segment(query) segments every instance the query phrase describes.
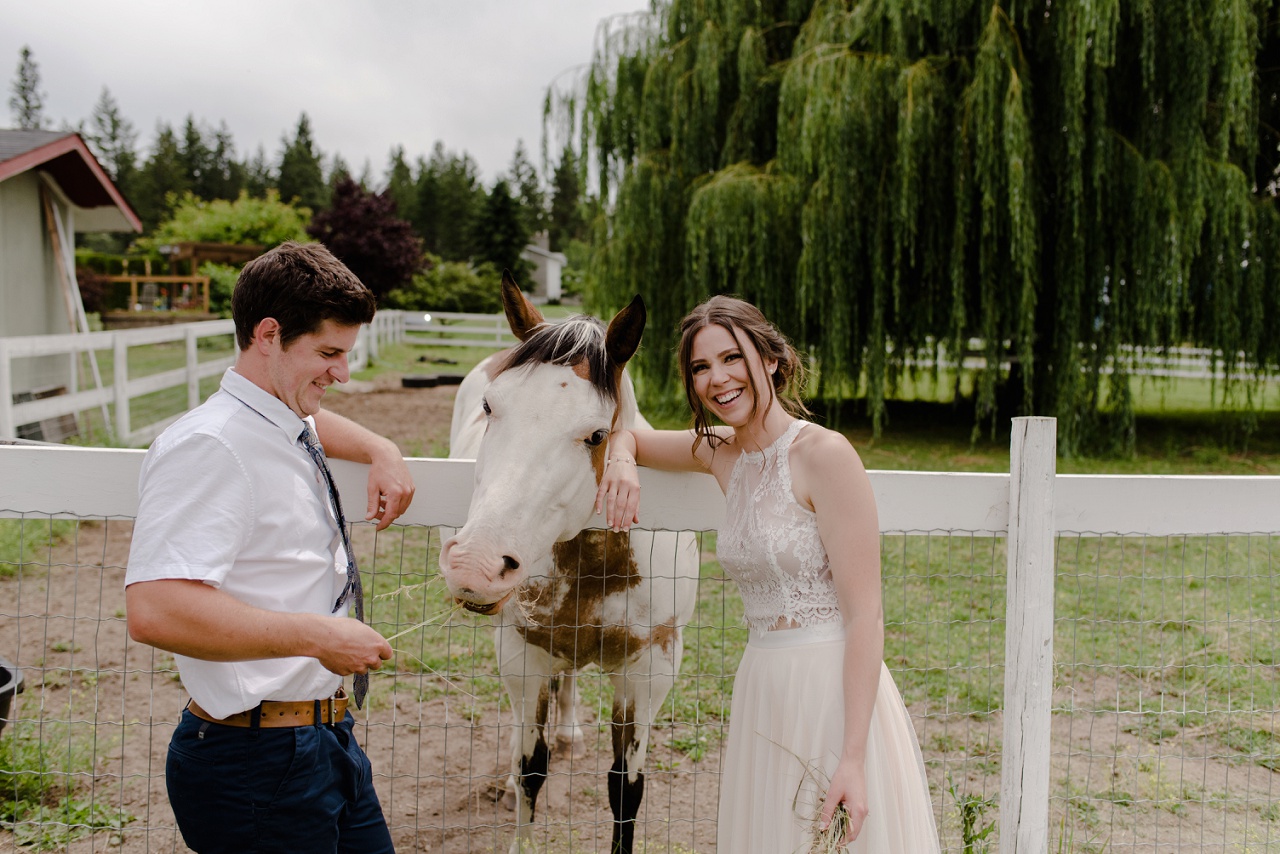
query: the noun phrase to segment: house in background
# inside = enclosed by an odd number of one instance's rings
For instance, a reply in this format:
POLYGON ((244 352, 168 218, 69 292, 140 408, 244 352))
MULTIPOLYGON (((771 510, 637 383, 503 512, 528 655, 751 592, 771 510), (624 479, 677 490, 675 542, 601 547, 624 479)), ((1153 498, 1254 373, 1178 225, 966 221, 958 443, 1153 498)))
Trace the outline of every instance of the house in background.
POLYGON ((559 302, 562 297, 561 274, 568 260, 563 253, 550 251, 548 233, 544 231, 534 235, 532 242, 521 252, 521 258, 531 263, 534 267, 531 291, 536 301, 559 302))
MULTIPOLYGON (((72 131, 0 130, 0 338, 65 333, 84 330, 83 308, 75 275, 74 252, 75 234, 90 232, 142 232, 141 221, 79 135, 72 131)), ((0 365, 0 382, 15 399, 47 393, 55 389, 74 390, 78 379, 67 357, 15 358, 10 366, 0 365)))

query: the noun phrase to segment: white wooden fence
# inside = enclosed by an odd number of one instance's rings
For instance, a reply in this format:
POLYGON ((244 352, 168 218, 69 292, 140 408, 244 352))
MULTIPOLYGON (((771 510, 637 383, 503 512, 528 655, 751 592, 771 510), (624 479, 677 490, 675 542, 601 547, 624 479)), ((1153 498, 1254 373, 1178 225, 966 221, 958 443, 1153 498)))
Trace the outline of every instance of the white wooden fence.
MULTIPOLYGON (((1055 538, 1067 536, 1168 538, 1280 531, 1280 477, 1055 475, 1055 424, 1052 418, 1015 418, 1009 474, 871 471, 882 531, 915 534, 967 532, 974 536, 1007 539, 1001 782, 999 805, 1000 851, 1005 854, 1047 854, 1055 827, 1050 819, 1051 784, 1050 734, 1054 719, 1051 692, 1054 682, 1055 538)), ((137 506, 136 482, 143 451, 43 446, 0 446, 0 517, 132 518, 137 506)), ((644 497, 640 528, 716 531, 724 521, 724 499, 711 476, 667 473, 641 469, 644 497)), ((419 488, 414 502, 400 524, 428 526, 464 524, 473 484, 473 462, 447 459, 409 459, 409 466, 419 488)), ((1250 826, 1264 847, 1252 848, 1249 839, 1197 841, 1151 850, 1263 851, 1280 842, 1280 827, 1273 816, 1250 826)), ((366 467, 336 460, 333 471, 349 505, 362 506, 366 467)), ((1250 796, 1265 815, 1280 813, 1280 788, 1269 782, 1250 796)), ((1262 614, 1246 631, 1275 629, 1280 613, 1262 614)), ((1073 849, 1060 836, 1055 850, 1097 850, 1092 847, 1073 849)))
MULTIPOLYGON (((0 338, 0 439, 16 438, 21 425, 77 416, 87 411, 100 411, 115 443, 137 446, 146 444, 187 409, 193 408, 202 401, 201 380, 218 376, 235 361, 234 324, 230 319, 156 327, 75 334, 27 336, 0 338), (59 373, 67 393, 15 403, 15 393, 24 391, 15 385, 15 362, 45 358, 59 360, 69 360, 59 373), (185 343, 185 365, 141 377, 130 375, 129 352, 131 348, 177 342, 185 343), (185 408, 153 421, 135 422, 131 402, 140 396, 185 386, 185 408), (200 340, 231 335, 232 343, 225 355, 200 360, 200 340), (95 352, 111 352, 112 374, 100 383, 93 381, 97 374, 95 352), (87 382, 81 359, 95 359, 87 382)), ((392 311, 378 313, 371 324, 364 326, 349 360, 352 371, 362 370, 384 344, 403 338, 403 313, 392 311)))
MULTIPOLYGON (((1185 346, 1164 348, 1126 346, 1119 347, 1120 357, 1130 375, 1174 379, 1251 379, 1256 371, 1246 360, 1241 352, 1233 357, 1209 348, 1185 346)), ((436 346, 478 347, 499 348, 511 346, 515 342, 504 314, 404 311, 408 330, 413 333, 411 340, 436 346)), ((941 367, 979 370, 985 367, 984 341, 972 337, 965 342, 964 352, 957 357, 949 353, 941 343, 907 356, 908 363, 917 368, 941 367)), ((1103 374, 1111 374, 1115 367, 1109 363, 1101 368, 1103 374)), ((1278 368, 1271 366, 1266 373, 1274 377, 1278 368)), ((1009 364, 1006 360, 1001 369, 1008 369, 1009 364)))
POLYGON ((450 347, 473 347, 499 349, 512 346, 516 341, 504 314, 467 313, 457 312, 416 312, 404 311, 405 329, 412 334, 409 340, 421 344, 450 347))

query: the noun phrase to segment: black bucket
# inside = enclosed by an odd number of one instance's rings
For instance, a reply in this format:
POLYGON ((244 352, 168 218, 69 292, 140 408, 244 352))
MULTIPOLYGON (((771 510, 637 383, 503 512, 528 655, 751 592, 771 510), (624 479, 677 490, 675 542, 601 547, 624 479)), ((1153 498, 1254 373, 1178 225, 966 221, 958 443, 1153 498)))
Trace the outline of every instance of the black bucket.
POLYGON ((0 734, 9 720, 9 715, 13 696, 24 691, 24 682, 21 672, 18 667, 3 657, 0 657, 0 734))

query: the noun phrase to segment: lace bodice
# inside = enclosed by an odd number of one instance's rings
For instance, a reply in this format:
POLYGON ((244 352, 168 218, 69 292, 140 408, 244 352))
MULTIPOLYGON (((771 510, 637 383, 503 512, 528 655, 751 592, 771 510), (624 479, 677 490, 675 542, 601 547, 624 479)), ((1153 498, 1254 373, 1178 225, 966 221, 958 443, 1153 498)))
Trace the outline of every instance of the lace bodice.
POLYGON ((788 452, 798 432, 809 423, 798 419, 764 452, 744 452, 735 463, 726 488, 727 524, 718 537, 717 554, 724 569, 739 585, 748 627, 756 631, 769 631, 782 617, 800 627, 839 622, 841 618, 828 558, 819 536, 816 515, 799 504, 794 496, 788 452))

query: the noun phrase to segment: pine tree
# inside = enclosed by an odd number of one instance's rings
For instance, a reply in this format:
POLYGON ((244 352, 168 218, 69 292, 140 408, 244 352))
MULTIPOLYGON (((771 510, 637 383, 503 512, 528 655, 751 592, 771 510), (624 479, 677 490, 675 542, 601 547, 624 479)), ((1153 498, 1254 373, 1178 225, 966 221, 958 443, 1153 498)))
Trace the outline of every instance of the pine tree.
POLYGON ((253 157, 244 164, 244 188, 252 198, 265 198, 268 189, 276 189, 277 184, 273 169, 267 157, 264 147, 260 144, 253 157))
POLYGON ((519 202, 512 193, 509 185, 505 179, 498 179, 489 194, 477 224, 476 242, 478 259, 493 264, 497 270, 510 270, 522 284, 528 283, 529 265, 520 257, 530 237, 519 202))
POLYGON ((518 140, 509 171, 509 186, 519 203, 526 233, 532 235, 545 229, 547 216, 545 206, 546 200, 536 168, 529 160, 522 140, 518 140))
POLYGON ((386 177, 385 193, 395 202, 398 216, 411 222, 415 220, 417 187, 412 170, 405 158, 404 147, 398 145, 391 150, 386 177))
POLYGON ((92 112, 87 126, 81 129, 82 135, 119 190, 128 197, 132 190, 137 170, 137 132, 131 121, 121 113, 119 106, 107 87, 104 86, 92 112))
POLYGON ((313 141, 310 120, 305 112, 300 115, 293 140, 284 139, 277 182, 281 198, 315 211, 326 206, 328 199, 328 187, 324 180, 322 164, 324 156, 313 141))
POLYGON ((460 156, 446 151, 442 143, 436 142, 426 168, 420 171, 417 184, 417 231, 423 238, 426 250, 448 261, 470 261, 476 252, 477 222, 485 203, 485 194, 478 177, 478 168, 473 160, 465 153, 460 156))
POLYGON ((20 58, 15 79, 11 86, 12 94, 8 102, 13 120, 19 129, 36 130, 43 129, 48 125, 44 115, 44 93, 40 91, 40 76, 38 66, 29 47, 25 45, 20 49, 20 58))
POLYGON ((1033 413, 1058 417, 1059 447, 1067 454, 1091 445, 1123 451, 1133 446, 1132 347, 1157 351, 1186 342, 1214 349, 1225 363, 1256 378, 1220 382, 1218 402, 1250 409, 1260 400, 1256 379, 1280 364, 1280 313, 1280 219, 1276 211, 1279 27, 1267 0, 1097 0, 1089 2, 798 0, 666 0, 650 15, 605 33, 576 106, 591 162, 611 211, 598 273, 601 301, 614 308, 639 291, 649 304, 651 335, 638 363, 652 388, 675 391, 669 335, 680 315, 711 293, 731 291, 753 300, 816 360, 823 397, 862 387, 877 432, 895 383, 944 345, 957 358, 970 338, 981 340, 985 366, 973 374, 977 424, 994 424, 998 414, 1033 413))
POLYGON ((145 231, 151 232, 162 220, 168 219, 177 200, 192 190, 188 171, 179 141, 171 126, 160 122, 151 152, 141 169, 138 177, 135 209, 143 223, 145 231))
POLYGON ((570 240, 586 238, 585 223, 580 204, 581 196, 581 186, 576 155, 571 147, 566 146, 553 174, 551 203, 548 219, 550 247, 554 250, 563 250, 570 240))

